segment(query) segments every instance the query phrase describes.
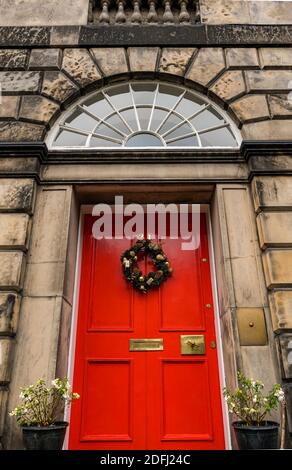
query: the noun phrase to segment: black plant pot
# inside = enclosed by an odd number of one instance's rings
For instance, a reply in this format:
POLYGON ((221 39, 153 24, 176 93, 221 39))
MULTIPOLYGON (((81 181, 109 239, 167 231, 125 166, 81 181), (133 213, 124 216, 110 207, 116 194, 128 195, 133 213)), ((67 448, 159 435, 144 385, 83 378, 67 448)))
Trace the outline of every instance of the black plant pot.
POLYGON ((22 428, 23 440, 24 446, 26 450, 60 450, 62 449, 68 423, 66 422, 57 422, 54 424, 46 427, 30 426, 23 426, 22 428))
POLYGON ((246 424, 242 422, 236 422, 232 423, 235 433, 238 446, 240 450, 257 449, 279 449, 279 424, 275 422, 271 421, 265 421, 259 426, 255 425, 251 426, 246 424))

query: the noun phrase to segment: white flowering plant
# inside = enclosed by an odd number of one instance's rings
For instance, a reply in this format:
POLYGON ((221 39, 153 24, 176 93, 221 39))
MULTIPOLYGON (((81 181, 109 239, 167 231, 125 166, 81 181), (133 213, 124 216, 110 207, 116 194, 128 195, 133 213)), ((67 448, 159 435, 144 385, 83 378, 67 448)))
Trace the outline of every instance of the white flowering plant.
POLYGON ((228 388, 224 388, 223 392, 228 406, 229 412, 235 415, 241 421, 247 425, 262 425, 264 422, 267 416, 271 414, 272 410, 276 409, 279 403, 284 402, 284 392, 279 384, 274 384, 271 390, 266 395, 264 392, 264 386, 263 382, 245 377, 243 373, 238 372, 238 388, 232 392, 228 388))
POLYGON ((63 379, 57 378, 51 381, 51 385, 48 387, 44 379, 39 379, 36 383, 21 389, 19 397, 22 403, 9 413, 12 416, 16 417, 17 422, 22 426, 48 426, 53 425, 64 410, 72 401, 79 398, 79 393, 72 393, 72 389, 67 378, 63 379))

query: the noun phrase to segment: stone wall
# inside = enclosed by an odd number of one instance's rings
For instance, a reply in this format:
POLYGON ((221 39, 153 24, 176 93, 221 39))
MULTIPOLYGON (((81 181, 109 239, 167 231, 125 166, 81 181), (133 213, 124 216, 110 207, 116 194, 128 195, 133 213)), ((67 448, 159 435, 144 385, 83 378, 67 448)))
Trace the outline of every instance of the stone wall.
POLYGON ((0 26, 17 26, 62 25, 77 25, 86 24, 88 19, 88 14, 89 0, 64 0, 60 1, 56 0, 2 0, 0 7, 0 26))
POLYGON ((262 0, 199 0, 200 4, 201 21, 211 24, 292 24, 292 10, 290 1, 262 0))
POLYGON ((292 432, 292 421, 291 417, 292 409, 292 336, 291 332, 292 326, 292 214, 291 210, 292 204, 292 176, 282 176, 261 176, 253 178, 252 187, 253 198, 264 269, 266 286, 268 290, 269 300, 271 311, 272 327, 276 337, 281 367, 281 375, 288 393, 289 401, 290 432, 292 432))
POLYGON ((2 178, 0 186, 0 264, 1 268, 0 273, 0 444, 4 429, 4 421, 6 414, 8 391, 12 375, 12 365, 14 350, 15 336, 18 330, 20 306, 21 304, 27 251, 29 242, 30 226, 30 221, 34 208, 35 184, 32 179, 17 178, 2 178))
MULTIPOLYGON (((143 197, 150 193, 162 198, 161 181, 173 195, 188 186, 187 199, 191 196, 198 202, 211 203, 225 366, 228 384, 235 384, 235 370, 242 367, 247 374, 264 379, 267 385, 282 378, 290 392, 292 341, 291 329, 292 281, 290 265, 292 260, 291 219, 291 146, 273 147, 269 141, 291 141, 292 107, 290 96, 292 88, 292 31, 288 27, 272 29, 226 28, 199 25, 197 29, 180 28, 177 36, 171 36, 173 29, 165 27, 161 36, 151 37, 148 29, 120 29, 79 27, 75 25, 64 28, 3 29, 0 38, 0 80, 3 94, 0 106, 0 143, 2 150, 0 166, 0 348, 2 361, 0 367, 0 436, 3 428, 8 391, 10 386, 9 409, 16 405, 20 386, 33 381, 41 375, 48 379, 65 374, 67 367, 74 274, 78 209, 75 204, 74 191, 79 194, 81 203, 94 203, 99 187, 99 199, 103 200, 105 185, 116 183, 119 192, 136 184, 143 197), (151 160, 142 155, 135 155, 135 160, 121 162, 120 155, 112 157, 111 164, 86 155, 65 157, 38 150, 59 116, 79 97, 112 82, 146 77, 180 83, 206 94, 228 112, 242 132, 243 139, 254 141, 252 158, 244 149, 205 156, 197 152, 191 161, 180 152, 168 162, 155 155, 155 175, 151 160), (264 320, 267 338, 265 345, 247 344, 240 335, 238 325, 239 319, 250 315, 264 320), (131 40, 131 36, 157 43, 139 47, 140 41, 125 48, 120 44, 131 40), (166 45, 168 41, 181 41, 182 45, 166 45), (281 368, 276 365, 275 343, 281 368), (152 193, 154 183, 158 186, 157 193, 152 193), (117 46, 109 47, 107 40, 117 46)), ((6 419, 5 446, 19 448, 19 431, 12 420, 6 419)), ((202 12, 207 11, 212 2, 201 1, 202 12)), ((216 16, 205 13, 206 23, 216 16)))
POLYGON ((179 82, 196 89, 208 95, 226 109, 241 129, 243 138, 250 140, 287 140, 291 138, 292 110, 291 93, 292 87, 292 47, 274 48, 261 47, 257 48, 211 47, 192 48, 176 47, 160 48, 156 47, 102 48, 54 48, 32 49, 0 49, 0 81, 2 86, 3 100, 0 106, 0 141, 14 142, 21 141, 42 141, 50 127, 65 108, 80 95, 99 88, 107 82, 146 76, 179 82))
MULTIPOLYGON (((14 352, 13 373, 10 377, 11 366, 7 358, 10 346, 17 328, 19 303, 15 294, 3 293, 1 326, 6 336, 1 337, 2 354, 4 353, 4 360, 0 369, 1 379, 6 387, 11 379, 8 406, 9 410, 13 409, 18 403, 19 387, 33 383, 40 377, 50 381, 57 376, 63 377, 67 375, 71 311, 73 299, 73 282, 75 271, 75 259, 77 224, 74 215, 74 200, 71 186, 58 186, 40 187, 37 192, 31 235, 30 247, 27 256, 26 276, 22 285, 23 291, 18 333, 14 352)), ((19 428, 14 419, 8 417, 5 426, 5 445, 11 448, 21 448, 21 438, 19 428)), ((11 272, 10 260, 4 258, 2 262, 1 274, 6 272, 3 268, 3 262, 8 274, 20 269, 20 260, 15 255, 22 252, 10 251, 9 255, 13 257, 14 268, 11 272)), ((23 217, 23 214, 10 214, 13 218, 23 217)), ((16 281, 12 278, 10 282, 12 289, 16 281)), ((11 181, 13 189, 17 180, 11 181)), ((17 281, 16 290, 20 285, 20 281, 17 281)), ((4 389, 1 394, 7 394, 4 389)), ((10 286, 5 286, 6 291, 10 286)))
POLYGON ((262 380, 268 388, 279 379, 276 366, 274 341, 271 326, 270 312, 264 278, 259 245, 249 185, 241 184, 217 184, 212 206, 213 231, 215 246, 215 257, 218 285, 219 305, 226 377, 228 386, 233 386, 236 375, 236 370, 243 370, 247 376, 256 377, 262 380), (250 321, 263 323, 264 332, 262 341, 258 341, 249 325, 250 321))
MULTIPOLYGON (((98 23, 111 22, 123 23, 128 20, 129 24, 142 22, 144 15, 144 10, 148 10, 145 16, 145 23, 153 20, 153 12, 149 17, 149 9, 148 2, 139 2, 138 6, 142 6, 141 11, 136 11, 133 19, 133 2, 129 2, 124 10, 117 15, 118 9, 116 3, 106 2, 106 9, 101 17, 102 3, 100 0, 64 0, 60 2, 56 0, 2 0, 0 7, 0 26, 23 26, 58 25, 83 25, 93 21, 98 23)), ((199 0, 197 12, 195 5, 197 1, 192 2, 194 6, 189 1, 190 17, 194 11, 194 21, 201 20, 202 23, 213 24, 292 24, 292 10, 290 1, 264 0, 199 0)), ((180 21, 184 23, 190 19, 185 17, 185 10, 181 10, 174 0, 169 2, 169 8, 165 18, 165 6, 162 1, 159 9, 155 12, 157 16, 154 21, 167 24, 175 22, 180 13, 184 13, 180 21)), ((189 2, 185 2, 186 7, 189 2)))

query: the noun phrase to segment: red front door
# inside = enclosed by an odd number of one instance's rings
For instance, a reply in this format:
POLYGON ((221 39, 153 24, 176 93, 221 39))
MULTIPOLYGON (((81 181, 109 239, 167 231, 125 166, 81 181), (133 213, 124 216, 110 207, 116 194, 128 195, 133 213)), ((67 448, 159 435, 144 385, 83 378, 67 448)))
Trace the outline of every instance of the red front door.
MULTIPOLYGON (((95 240, 92 236, 93 216, 85 215, 84 229, 74 376, 74 389, 82 396, 71 408, 69 449, 161 449, 224 449, 224 440, 214 321, 214 317, 205 214, 201 215, 201 242, 198 250, 188 251, 181 250, 181 240, 163 239, 163 248, 173 267, 173 275, 159 289, 150 291, 145 295, 136 291, 123 278, 120 263, 120 254, 131 245, 129 239, 95 240), (181 335, 205 335, 205 355, 181 355, 181 335), (130 338, 163 338, 163 351, 129 351, 130 338)), ((147 272, 153 264, 146 259, 144 268, 147 272)))

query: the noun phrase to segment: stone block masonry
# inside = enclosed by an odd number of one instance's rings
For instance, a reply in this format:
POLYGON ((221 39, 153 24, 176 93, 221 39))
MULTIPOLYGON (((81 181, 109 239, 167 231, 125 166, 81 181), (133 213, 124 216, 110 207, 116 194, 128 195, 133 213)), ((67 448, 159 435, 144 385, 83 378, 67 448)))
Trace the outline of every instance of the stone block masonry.
POLYGON ((14 178, 0 178, 0 263, 1 267, 0 280, 0 353, 1 357, 0 372, 0 440, 2 436, 5 418, 9 384, 10 384, 12 368, 12 361, 14 350, 14 338, 17 332, 18 326, 23 284, 26 265, 26 255, 28 246, 30 229, 30 221, 34 208, 35 184, 32 179, 14 178))
POLYGON ((287 140, 291 137, 292 107, 289 96, 292 89, 292 47, 280 48, 266 48, 202 47, 198 48, 180 47, 167 47, 91 48, 54 48, 3 49, 0 53, 0 79, 2 86, 3 100, 0 106, 0 141, 23 142, 43 141, 48 130, 63 110, 82 94, 98 89, 108 82, 148 76, 183 83, 208 95, 226 109, 236 121, 246 139, 287 140), (271 51, 270 57, 267 51, 271 51))

